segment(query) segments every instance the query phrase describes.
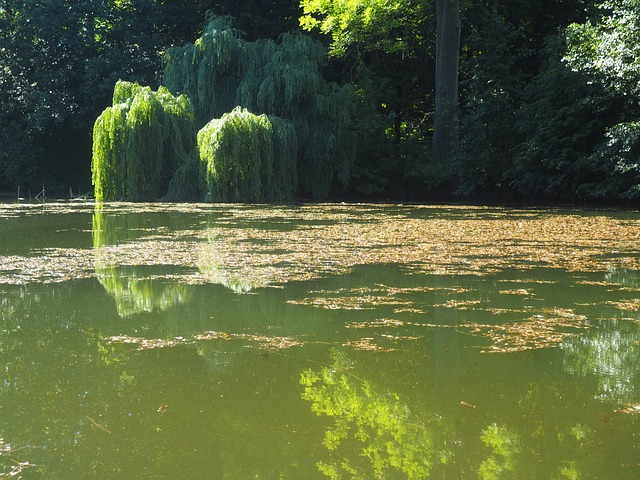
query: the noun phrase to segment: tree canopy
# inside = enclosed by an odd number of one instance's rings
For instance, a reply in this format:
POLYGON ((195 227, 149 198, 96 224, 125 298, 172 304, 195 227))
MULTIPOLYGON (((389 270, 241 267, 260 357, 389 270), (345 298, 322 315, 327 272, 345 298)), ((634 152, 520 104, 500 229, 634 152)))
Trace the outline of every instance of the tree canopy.
POLYGON ((616 89, 640 95, 640 3, 636 0, 609 0, 598 5, 601 15, 599 19, 580 24, 574 23, 566 29, 569 48, 565 59, 574 69, 586 72, 616 89))
MULTIPOLYGON (((93 123, 112 102, 113 87, 119 79, 148 86, 156 93, 162 85, 176 98, 183 93, 193 104, 195 130, 239 107, 255 115, 281 119, 296 131, 296 198, 408 199, 485 198, 490 200, 624 202, 640 199, 640 72, 639 3, 634 0, 562 0, 550 3, 543 0, 460 1, 460 46, 455 46, 458 80, 447 80, 458 118, 441 128, 438 50, 443 35, 438 29, 438 2, 387 0, 281 0, 238 2, 222 0, 79 0, 74 2, 47 0, 0 0, 0 192, 36 191, 45 183, 49 192, 90 191, 93 123), (448 135, 448 161, 438 161, 438 132, 448 135)), ((164 193, 173 199, 200 199, 205 189, 194 151, 189 162, 181 163, 164 193)))
POLYGON ((299 35, 284 35, 279 42, 268 40, 244 41, 225 17, 212 17, 195 43, 168 49, 162 87, 153 95, 149 89, 121 82, 117 83, 112 106, 99 117, 94 129, 94 183, 98 199, 152 200, 167 193, 175 197, 188 186, 179 184, 195 177, 184 173, 184 167, 199 170, 194 161, 182 160, 192 154, 188 137, 194 125, 199 129, 197 146, 204 173, 197 181, 211 201, 241 201, 292 200, 299 186, 301 193, 317 199, 326 197, 337 184, 347 185, 354 152, 351 128, 351 94, 349 89, 327 82, 320 73, 322 50, 315 41, 299 35), (167 179, 172 178, 171 191, 167 179))
POLYGON ((113 106, 106 109, 97 119, 94 127, 93 150, 93 181, 96 200, 129 200, 134 201, 158 199, 166 194, 172 178, 181 165, 188 162, 195 145, 195 133, 194 110, 190 100, 185 96, 174 97, 164 86, 153 92, 150 87, 142 87, 138 84, 119 81, 114 87, 113 106))

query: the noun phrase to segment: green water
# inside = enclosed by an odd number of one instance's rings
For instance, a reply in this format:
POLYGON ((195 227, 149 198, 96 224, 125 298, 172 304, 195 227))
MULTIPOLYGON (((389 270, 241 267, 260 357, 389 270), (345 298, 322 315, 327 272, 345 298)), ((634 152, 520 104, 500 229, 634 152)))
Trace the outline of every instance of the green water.
POLYGON ((638 212, 359 205, 271 206, 84 204, 4 205, 0 211, 0 478, 47 479, 308 479, 319 478, 576 479, 628 479, 640 478, 640 221, 638 212))

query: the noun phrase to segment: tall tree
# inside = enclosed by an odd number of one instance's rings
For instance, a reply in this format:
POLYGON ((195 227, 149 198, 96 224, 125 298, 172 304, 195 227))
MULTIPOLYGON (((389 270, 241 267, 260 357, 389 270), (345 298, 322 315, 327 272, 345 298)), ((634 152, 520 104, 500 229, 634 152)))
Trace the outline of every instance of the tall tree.
POLYGON ((436 69, 435 92, 435 112, 433 146, 433 156, 436 161, 452 161, 458 145, 458 76, 460 49, 461 21, 460 16, 460 0, 436 0, 437 35, 436 40, 436 69))
POLYGON ((586 84, 584 75, 573 74, 561 60, 564 55, 564 42, 557 37, 569 23, 585 20, 593 3, 583 0, 486 0, 465 3, 463 7, 464 26, 460 70, 461 74, 460 147, 457 157, 457 192, 466 195, 489 195, 493 198, 511 198, 515 195, 548 200, 578 198, 578 191, 590 175, 594 178, 602 177, 600 168, 585 160, 598 142, 598 131, 603 128, 611 111, 598 97, 601 90, 586 84))
POLYGON ((172 45, 180 45, 199 35, 205 21, 206 12, 217 4, 213 0, 0 0, 0 126, 0 190, 14 190, 20 184, 23 190, 38 188, 45 182, 49 191, 68 192, 69 187, 88 189, 90 184, 91 128, 97 116, 110 102, 114 83, 120 78, 156 86, 162 65, 162 52, 172 45))
POLYGON ((325 51, 320 44, 302 35, 283 35, 279 42, 264 39, 252 42, 242 39, 226 18, 211 17, 202 35, 194 43, 168 49, 163 86, 156 92, 128 82, 117 82, 112 106, 104 111, 95 124, 93 174, 97 200, 147 200, 166 195, 182 200, 191 187, 186 183, 198 182, 198 171, 206 176, 207 198, 216 201, 246 201, 291 200, 297 186, 302 194, 316 198, 327 197, 334 187, 348 185, 353 157, 353 135, 350 129, 352 97, 351 89, 325 81, 319 67, 325 51), (197 129, 201 129, 197 136, 201 166, 192 154, 197 129))
POLYGON ((299 21, 304 30, 317 30, 329 38, 329 51, 335 73, 341 74, 344 80, 353 83, 361 101, 357 124, 359 144, 355 168, 353 189, 360 193, 385 193, 389 195, 407 195, 411 192, 424 192, 424 169, 432 136, 434 79, 435 25, 435 6, 433 2, 421 0, 302 0, 303 14, 299 21))
MULTIPOLYGON (((233 19, 233 24, 243 35, 244 39, 251 40, 267 38, 277 40, 281 34, 298 30, 298 18, 301 12, 299 0, 244 0, 240 2, 236 0, 214 0, 211 12, 220 16, 230 15, 233 19)), ((171 3, 176 0, 162 0, 171 3)))

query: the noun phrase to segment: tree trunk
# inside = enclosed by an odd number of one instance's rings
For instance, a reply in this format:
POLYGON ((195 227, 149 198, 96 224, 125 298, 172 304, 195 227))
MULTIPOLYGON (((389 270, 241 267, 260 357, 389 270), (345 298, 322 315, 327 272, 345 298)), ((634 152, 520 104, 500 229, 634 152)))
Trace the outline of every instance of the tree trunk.
POLYGON ((458 74, 461 24, 460 17, 460 0, 436 0, 437 35, 436 52, 435 110, 433 146, 433 157, 435 161, 446 162, 452 160, 456 152, 458 141, 458 74))

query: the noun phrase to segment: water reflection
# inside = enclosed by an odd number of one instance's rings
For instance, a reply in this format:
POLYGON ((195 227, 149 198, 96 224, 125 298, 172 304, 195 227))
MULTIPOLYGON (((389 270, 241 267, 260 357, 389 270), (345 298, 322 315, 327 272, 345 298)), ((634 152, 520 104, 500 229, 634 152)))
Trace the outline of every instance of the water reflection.
POLYGON ((207 243, 203 243, 199 248, 198 261, 199 269, 204 279, 208 282, 223 285, 235 293, 241 294, 250 292, 256 289, 268 286, 276 282, 277 277, 277 268, 262 268, 259 274, 256 270, 244 268, 244 265, 231 265, 227 263, 224 251, 220 248, 220 244, 225 242, 219 239, 219 234, 214 233, 213 229, 208 229, 208 234, 207 243))
MULTIPOLYGON (((168 272, 163 266, 127 265, 119 265, 112 255, 105 253, 105 247, 112 245, 119 245, 132 240, 149 228, 148 217, 140 215, 125 215, 109 214, 104 211, 102 206, 96 205, 93 216, 93 237, 96 277, 106 290, 115 300, 118 313, 121 317, 127 317, 139 313, 157 310, 165 310, 177 304, 188 302, 191 298, 191 293, 185 284, 153 279, 154 275, 168 272)), ((153 230, 157 229, 158 225, 152 225, 153 230)))
POLYGON ((516 458, 520 451, 520 436, 504 426, 500 426, 494 423, 486 427, 481 433, 480 437, 482 441, 491 451, 490 455, 481 463, 478 472, 480 480, 497 480, 509 476, 513 476, 517 466, 516 462, 516 458))
MULTIPOLYGON (((25 479, 54 478, 375 478, 636 478, 639 471, 640 300, 636 250, 637 226, 600 215, 583 221, 574 213, 568 221, 554 213, 445 208, 309 206, 287 208, 242 206, 163 206, 155 205, 109 205, 72 216, 50 215, 33 249, 13 238, 0 260, 0 479, 21 462, 31 465, 21 473, 25 479), (635 227, 629 240, 617 234, 635 227), (541 228, 544 242, 533 241, 541 228)), ((0 224, 4 236, 13 232, 20 217, 11 217, 11 225, 0 224)))
POLYGON ((326 415, 334 419, 334 424, 325 430, 323 444, 330 453, 327 460, 319 460, 317 464, 319 471, 329 478, 389 478, 401 473, 409 479, 422 479, 430 476, 434 463, 446 463, 449 454, 443 445, 436 444, 434 437, 434 419, 426 415, 416 415, 397 393, 389 392, 377 392, 372 384, 353 373, 349 360, 343 352, 334 350, 332 365, 317 370, 309 369, 302 373, 300 382, 304 387, 303 399, 311 402, 311 410, 318 415, 326 415))
POLYGON ((605 280, 609 283, 613 284, 617 284, 629 287, 636 289, 640 289, 640 272, 623 268, 611 268, 605 275, 605 280))
POLYGON ((608 288, 609 294, 597 303, 597 317, 591 321, 592 327, 582 335, 566 338, 562 345, 564 369, 570 374, 596 379, 597 387, 594 397, 609 404, 618 405, 638 402, 640 379, 640 301, 637 296, 640 291, 640 274, 636 271, 621 268, 608 270, 604 275, 605 284, 608 288))
MULTIPOLYGON (((30 467, 23 474, 29 478, 80 478, 72 473, 80 468, 95 479, 97 471, 107 473, 112 462, 101 464, 106 461, 104 454, 114 446, 101 442, 108 431, 114 432, 119 410, 122 406, 120 394, 125 396, 133 403, 140 400, 140 394, 119 380, 124 373, 120 359, 111 352, 107 343, 87 326, 95 312, 109 311, 95 289, 86 284, 64 284, 53 288, 31 287, 3 287, 0 308, 3 334, 0 338, 0 362, 3 366, 0 387, 1 406, 0 411, 0 435, 16 446, 10 458, 29 462, 30 467), (86 455, 97 443, 103 447, 94 451, 92 458, 86 455), (99 430, 95 425, 103 425, 104 430, 99 430)), ((131 454, 135 455, 136 447, 132 444, 131 454)))
POLYGON ((571 374, 595 378, 597 382, 597 389, 593 396, 599 399, 615 405, 639 401, 640 376, 640 332, 636 324, 628 321, 610 320, 599 322, 598 327, 591 330, 583 335, 568 338, 563 344, 563 362, 565 370, 571 374))

